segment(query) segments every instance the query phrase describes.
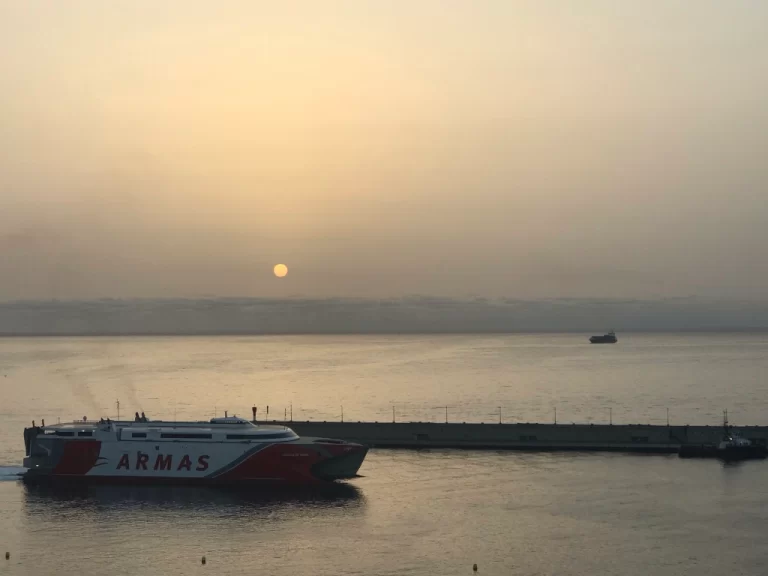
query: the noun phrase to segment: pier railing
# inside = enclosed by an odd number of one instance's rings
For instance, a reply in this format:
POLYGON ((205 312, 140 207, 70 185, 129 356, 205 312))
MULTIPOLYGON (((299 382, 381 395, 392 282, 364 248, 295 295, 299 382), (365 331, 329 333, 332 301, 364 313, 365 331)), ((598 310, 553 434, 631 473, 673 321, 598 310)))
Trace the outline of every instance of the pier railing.
MULTIPOLYGON (((253 420, 265 421, 293 422, 293 421, 426 423, 476 423, 483 424, 496 423, 500 424, 519 423, 587 424, 677 425, 705 424, 705 422, 692 422, 691 418, 671 412, 669 408, 640 410, 623 406, 608 406, 585 410, 569 407, 552 406, 551 411, 516 407, 479 405, 448 405, 428 406, 392 402, 387 410, 358 407, 348 411, 340 404, 337 410, 320 409, 308 406, 273 409, 268 406, 254 407, 253 420)), ((708 419, 713 426, 720 426, 722 412, 718 410, 696 417, 708 419)))
MULTIPOLYGON (((273 421, 269 423, 288 426, 301 436, 341 439, 380 448, 437 448, 552 450, 647 452, 675 453, 683 446, 717 444, 722 438, 722 426, 687 426, 640 424, 482 423, 388 422, 273 421)), ((737 427, 743 436, 762 446, 768 444, 768 427, 764 426, 737 427)))

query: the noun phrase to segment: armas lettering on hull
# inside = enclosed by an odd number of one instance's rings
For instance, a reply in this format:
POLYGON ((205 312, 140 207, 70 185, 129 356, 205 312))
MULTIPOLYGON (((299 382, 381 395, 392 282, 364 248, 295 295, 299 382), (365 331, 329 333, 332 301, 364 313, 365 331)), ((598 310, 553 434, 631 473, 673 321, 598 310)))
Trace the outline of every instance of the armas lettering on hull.
MULTIPOLYGON (((154 463, 150 463, 150 455, 146 453, 138 452, 133 460, 130 454, 126 453, 121 456, 116 468, 118 470, 147 470, 151 469, 155 471, 169 471, 174 469, 173 457, 169 453, 168 455, 158 454, 155 459, 154 463), (131 465, 132 461, 134 465, 132 469, 131 465)), ((188 471, 192 471, 192 460, 188 454, 185 454, 175 468, 176 472, 184 470, 188 471)), ((194 469, 199 472, 206 471, 209 465, 208 461, 210 457, 209 455, 202 455, 197 458, 197 462, 194 469)))

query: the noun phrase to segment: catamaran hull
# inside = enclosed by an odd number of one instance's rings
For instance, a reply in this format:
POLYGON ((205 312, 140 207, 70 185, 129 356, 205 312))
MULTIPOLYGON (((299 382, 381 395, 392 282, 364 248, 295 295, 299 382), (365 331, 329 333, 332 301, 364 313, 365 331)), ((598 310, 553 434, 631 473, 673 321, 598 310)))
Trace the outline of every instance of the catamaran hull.
POLYGON ((51 439, 38 436, 35 454, 24 459, 24 465, 28 470, 21 479, 27 483, 54 482, 120 484, 155 484, 202 485, 317 484, 355 477, 367 453, 367 448, 358 444, 303 438, 292 442, 252 444, 161 443, 154 445, 143 442, 103 442, 96 440, 75 440, 51 439))

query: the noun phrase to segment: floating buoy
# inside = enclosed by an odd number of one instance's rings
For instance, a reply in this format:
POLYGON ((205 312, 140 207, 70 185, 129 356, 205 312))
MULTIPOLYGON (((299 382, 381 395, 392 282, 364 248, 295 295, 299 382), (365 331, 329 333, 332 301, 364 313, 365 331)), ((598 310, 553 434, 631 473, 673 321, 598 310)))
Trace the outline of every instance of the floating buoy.
POLYGON ((473 564, 473 571, 476 572, 478 571, 478 567, 477 564, 473 564))
POLYGON ((201 564, 204 565, 206 564, 206 558, 204 555, 201 560, 201 564))

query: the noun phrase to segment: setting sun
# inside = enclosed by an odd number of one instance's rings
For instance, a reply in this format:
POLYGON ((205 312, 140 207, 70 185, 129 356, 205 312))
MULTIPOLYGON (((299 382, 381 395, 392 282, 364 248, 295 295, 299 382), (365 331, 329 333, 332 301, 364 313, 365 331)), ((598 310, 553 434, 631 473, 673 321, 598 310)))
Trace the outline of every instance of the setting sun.
POLYGON ((286 276, 288 272, 288 268, 286 265, 282 264, 277 264, 276 266, 275 264, 273 271, 276 277, 281 278, 285 277, 286 276))

